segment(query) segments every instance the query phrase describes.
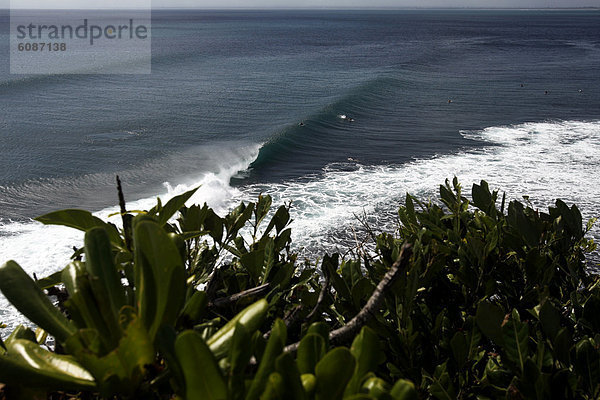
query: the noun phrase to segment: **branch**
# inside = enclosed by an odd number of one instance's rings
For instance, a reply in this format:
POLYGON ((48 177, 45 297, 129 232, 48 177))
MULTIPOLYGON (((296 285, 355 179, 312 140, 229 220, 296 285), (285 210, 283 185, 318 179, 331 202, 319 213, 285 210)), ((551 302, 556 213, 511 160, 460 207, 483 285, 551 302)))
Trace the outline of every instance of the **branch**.
MULTIPOLYGON (((299 319, 300 313, 302 311, 302 307, 301 305, 297 305, 286 313, 286 314, 283 318, 283 322, 284 322, 288 330, 289 331, 291 327, 292 327, 297 323, 299 319)), ((272 330, 272 329, 263 334, 263 338, 266 340, 270 337, 272 330)))
POLYGON ((272 286, 268 283, 262 285, 225 297, 215 299, 208 304, 208 307, 225 307, 235 303, 243 298, 255 296, 260 296, 269 291, 272 286))
MULTIPOLYGON (((400 270, 406 267, 412 253, 412 246, 406 242, 402 247, 400 254, 397 260, 391 267, 379 283, 366 304, 355 317, 342 327, 329 333, 329 340, 332 342, 341 342, 346 338, 355 335, 359 330, 363 326, 374 316, 384 298, 384 294, 391 286, 397 277, 400 270)), ((285 347, 284 351, 289 352, 296 351, 300 342, 295 343, 285 347)))
POLYGON ((323 272, 325 276, 326 274, 325 279, 322 288, 320 292, 315 306, 311 312, 307 315, 305 319, 309 321, 314 317, 324 301, 326 295, 329 290, 330 282, 330 277, 325 271, 323 268, 323 272))
POLYGON ((131 216, 127 213, 126 209, 126 205, 122 188, 121 181, 117 174, 116 179, 120 211, 122 217, 123 227, 125 242, 127 249, 131 251, 132 250, 131 243, 131 237, 132 239, 131 230, 131 216))

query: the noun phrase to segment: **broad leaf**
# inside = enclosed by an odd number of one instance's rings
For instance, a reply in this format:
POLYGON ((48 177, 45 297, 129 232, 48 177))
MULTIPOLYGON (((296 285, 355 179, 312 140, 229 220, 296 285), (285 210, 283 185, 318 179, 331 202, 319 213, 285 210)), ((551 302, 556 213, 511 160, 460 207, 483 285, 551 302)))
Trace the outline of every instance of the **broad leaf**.
POLYGON ((0 357, 0 381, 8 384, 47 388, 51 390, 96 390, 95 381, 91 374, 80 365, 73 357, 65 355, 59 355, 44 349, 35 343, 24 339, 14 339, 8 346, 8 352, 0 357))
POLYGON ((6 298, 25 316, 30 320, 54 336, 61 342, 65 340, 75 332, 75 328, 71 322, 54 306, 35 282, 18 264, 13 261, 9 261, 0 267, 0 289, 6 298))
POLYGON ((172 198, 162 207, 158 213, 157 221, 159 225, 163 225, 167 223, 170 218, 185 205, 185 204, 193 195, 197 191, 199 187, 196 187, 182 194, 176 196, 172 198))
POLYGON ((390 394, 394 400, 418 400, 418 394, 413 383, 410 380, 400 379, 395 383, 390 392, 390 394))
POLYGON ((166 233, 157 223, 147 220, 141 220, 134 224, 134 235, 136 278, 136 295, 138 308, 143 321, 148 329, 151 338, 154 338, 161 324, 173 325, 182 308, 185 294, 185 270, 178 250, 166 233))
POLYGON ((320 360, 326 353, 326 346, 325 341, 320 335, 313 333, 307 333, 300 342, 297 352, 297 362, 298 368, 301 374, 314 374, 315 367, 320 360))
POLYGON ((116 227, 103 221, 99 218, 94 216, 88 211, 76 209, 67 209, 49 213, 36 218, 34 219, 46 225, 61 225, 77 229, 85 232, 94 227, 100 227, 105 229, 109 236, 111 242, 119 246, 123 243, 116 227))
POLYGON ((315 367, 315 374, 317 382, 315 397, 316 400, 333 400, 342 399, 346 386, 352 377, 355 371, 356 361, 351 352, 346 348, 342 347, 338 347, 327 353, 315 367))
POLYGON ((371 329, 365 326, 355 338, 352 344, 350 351, 356 361, 356 368, 352 378, 345 391, 345 395, 358 393, 360 389, 362 380, 368 372, 375 371, 380 363, 385 358, 381 352, 379 339, 376 333, 371 329))
POLYGON ((486 301, 483 301, 479 303, 476 314, 476 321, 479 328, 484 334, 498 345, 501 345, 503 341, 503 337, 501 325, 504 318, 504 314, 498 306, 486 301))
POLYGON ((291 354, 286 352, 282 354, 276 359, 275 366, 276 370, 281 376, 286 389, 286 399, 299 400, 306 400, 306 394, 304 390, 299 372, 293 357, 291 354))
POLYGON ((527 323, 521 322, 517 311, 513 310, 511 315, 502 328, 503 340, 503 345, 502 347, 509 361, 518 367, 522 373, 524 370, 525 361, 529 353, 528 345, 529 339, 529 329, 527 323))
MULTIPOLYGON (((284 322, 280 319, 277 319, 274 324, 259 366, 255 376, 251 383, 247 393, 246 400, 257 400, 261 395, 267 385, 267 381, 270 381, 270 376, 275 369, 275 363, 276 359, 282 352, 286 342, 287 336, 287 329, 284 322)), ((278 380, 282 380, 281 375, 277 374, 279 376, 278 380)))
POLYGON ((175 353, 184 373, 186 389, 185 388, 186 399, 226 400, 227 396, 227 386, 225 380, 211 351, 200 335, 193 331, 185 331, 177 337, 175 344, 175 353))
POLYGON ((243 326, 249 334, 253 334, 262 324, 266 316, 268 309, 268 303, 264 298, 247 307, 239 313, 207 340, 207 343, 217 359, 224 357, 229 351, 229 346, 234 334, 236 325, 239 324, 243 326))

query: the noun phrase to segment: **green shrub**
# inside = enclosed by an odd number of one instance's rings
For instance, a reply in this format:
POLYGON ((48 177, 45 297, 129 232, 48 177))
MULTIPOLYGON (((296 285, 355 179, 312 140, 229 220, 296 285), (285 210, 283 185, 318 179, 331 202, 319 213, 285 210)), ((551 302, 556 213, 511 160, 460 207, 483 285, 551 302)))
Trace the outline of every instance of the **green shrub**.
POLYGON ((241 204, 223 218, 206 206, 184 206, 193 190, 135 216, 123 210, 122 230, 81 210, 58 211, 38 218, 43 223, 66 225, 86 232, 84 246, 75 252, 72 262, 62 271, 35 282, 12 260, 0 267, 0 289, 16 308, 39 327, 35 332, 20 326, 0 344, 0 382, 7 384, 7 394, 24 398, 57 391, 84 392, 88 396, 152 398, 276 399, 283 398, 313 399, 520 398, 598 398, 600 394, 600 290, 597 277, 586 270, 585 253, 594 249, 578 209, 559 200, 545 213, 517 201, 507 203, 483 181, 473 186, 471 200, 463 196, 457 180, 440 185, 441 204, 423 203, 408 194, 399 212, 399 232, 377 236, 373 255, 366 253, 356 259, 340 259, 340 255, 324 255, 320 263, 299 265, 291 247, 289 205, 271 211, 271 197, 259 196, 257 203, 241 204), (48 333, 56 339, 53 352, 44 345, 48 333), (48 300, 44 290, 59 295, 57 305, 48 300))

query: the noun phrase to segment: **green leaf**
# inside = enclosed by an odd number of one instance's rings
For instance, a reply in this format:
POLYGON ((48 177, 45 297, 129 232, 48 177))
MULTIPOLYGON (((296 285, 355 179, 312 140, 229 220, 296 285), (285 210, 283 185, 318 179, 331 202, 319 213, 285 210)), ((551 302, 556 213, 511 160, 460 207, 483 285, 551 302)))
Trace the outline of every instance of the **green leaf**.
POLYGON ((308 373, 301 375, 301 380, 303 388, 306 394, 307 394, 311 399, 313 395, 316 388, 316 378, 314 374, 308 373))
POLYGON ((264 265, 265 257, 265 248, 259 248, 252 251, 244 254, 240 256, 240 261, 243 267, 247 270, 255 284, 260 284, 264 265))
POLYGON ((268 377, 266 381, 265 388, 264 392, 260 396, 260 400, 281 400, 285 399, 286 392, 286 388, 284 383, 283 378, 278 372, 272 372, 268 377))
POLYGON ((62 271, 58 271, 44 278, 39 279, 35 281, 39 288, 43 290, 43 289, 47 289, 58 285, 61 283, 61 275, 62 271))
POLYGON ((238 322, 235 327, 229 352, 228 359, 230 366, 232 376, 233 375, 242 373, 246 366, 252 355, 252 347, 248 345, 250 343, 251 337, 248 331, 243 325, 238 322))
POLYGON ((73 325, 51 302, 35 282, 18 264, 13 261, 9 261, 0 267, 0 289, 9 302, 11 302, 17 309, 21 313, 34 323, 50 333, 60 342, 64 341, 76 331, 73 325))
POLYGON ((340 269, 342 276, 346 282, 349 287, 353 287, 359 281, 363 278, 363 274, 362 274, 360 262, 356 260, 351 260, 347 261, 343 261, 341 264, 340 269))
POLYGON ((557 359, 565 365, 570 365, 571 361, 571 350, 573 343, 571 336, 569 332, 568 328, 561 328, 558 332, 553 341, 554 352, 557 359))
POLYGON ((472 191, 473 205, 483 211, 489 215, 493 215, 495 210, 495 192, 493 195, 490 191, 487 181, 481 180, 479 185, 474 183, 472 187, 472 191))
POLYGON ((356 361, 351 352, 347 348, 341 347, 333 349, 327 353, 315 367, 315 374, 317 382, 315 400, 333 400, 342 399, 346 386, 352 377, 355 371, 356 361))
POLYGON ((322 265, 322 269, 325 276, 330 278, 333 287, 336 291, 343 299, 350 300, 351 298, 351 293, 349 288, 345 281, 338 275, 337 270, 339 262, 339 254, 336 253, 331 256, 326 254, 323 258, 322 265))
POLYGON ((73 357, 65 355, 58 355, 42 348, 36 343, 23 339, 13 339, 8 346, 8 352, 0 357, 0 381, 9 385, 47 388, 51 390, 96 390, 96 385, 93 376, 79 364, 73 357))
POLYGON ((326 346, 325 341, 320 335, 313 333, 307 333, 301 340, 297 352, 297 361, 298 368, 301 374, 314 374, 315 366, 326 353, 326 346))
POLYGON ((261 299, 247 307, 239 313, 207 340, 207 343, 217 359, 224 357, 229 351, 229 345, 232 339, 237 324, 242 324, 249 334, 253 334, 262 324, 266 316, 268 309, 268 303, 265 299, 261 299))
POLYGON ((445 362, 442 364, 437 366, 434 373, 434 376, 429 378, 432 380, 432 384, 429 386, 429 390, 432 395, 436 398, 440 400, 452 400, 456 398, 454 387, 450 376, 447 370, 447 363, 445 362))
POLYGON ((576 348, 575 370, 578 375, 582 377, 587 389, 589 393, 594 393, 600 381, 600 356, 597 349, 591 341, 590 339, 585 338, 577 343, 576 348))
POLYGON ((85 265, 80 261, 73 261, 63 270, 62 279, 69 294, 68 300, 64 303, 72 319, 79 328, 83 329, 87 328, 97 330, 106 352, 116 347, 121 333, 118 324, 118 315, 113 314, 105 291, 101 288, 97 287, 93 290, 93 282, 99 287, 99 279, 91 280, 85 269, 85 265))
POLYGON ((418 394, 413 383, 410 380, 400 379, 395 383, 390 392, 390 394, 394 400, 418 400, 418 394))
POLYGON ((555 338, 560 328, 561 328, 560 323, 561 315, 559 310, 552 304, 550 300, 546 300, 540 308, 539 313, 539 317, 543 332, 552 340, 555 338))
POLYGON ((458 200, 457 196, 453 193, 451 188, 450 188, 448 180, 446 180, 445 185, 440 185, 439 188, 440 193, 440 197, 442 201, 450 210, 454 210, 458 204, 458 200))
POLYGON ((243 202, 233 210, 225 217, 225 221, 227 236, 227 238, 232 238, 236 237, 238 232, 246 223, 250 218, 254 209, 254 203, 250 203, 246 206, 243 202))
POLYGON ((285 228, 287 229, 282 230, 275 239, 275 244, 274 248, 276 252, 280 252, 282 250, 290 243, 291 243, 291 229, 289 228, 285 228))
POLYGON ((405 199, 405 205, 404 209, 405 211, 404 213, 406 217, 404 222, 402 222, 406 225, 412 224, 414 225, 418 224, 418 222, 415 211, 414 207, 414 203, 412 197, 409 193, 407 193, 405 199))
POLYGON ((119 246, 122 246, 122 241, 117 229, 114 225, 106 223, 99 218, 94 216, 88 211, 76 209, 67 209, 49 213, 36 218, 34 219, 46 225, 61 225, 77 229, 85 232, 94 227, 100 227, 105 229, 109 236, 111 242, 119 246))
POLYGON ((286 399, 301 400, 306 400, 306 394, 303 387, 299 371, 291 354, 286 352, 282 354, 276 359, 275 366, 276 370, 281 376, 286 389, 286 399))
POLYGON ((503 344, 502 323, 505 313, 497 306, 487 301, 483 301, 479 303, 476 314, 476 322, 483 334, 499 345, 503 344))
MULTIPOLYGON (((286 342, 287 336, 287 329, 284 322, 280 319, 277 319, 274 324, 259 366, 255 376, 251 383, 247 393, 246 400, 257 400, 265 390, 267 383, 270 379, 269 377, 275 369, 275 363, 276 359, 282 352, 286 342)), ((278 375, 280 380, 283 379, 279 373, 278 375)))
POLYGON ((468 321, 468 325, 472 325, 466 337, 468 346, 467 355, 467 360, 473 360, 477 358, 478 348, 479 350, 479 344, 481 340, 481 334, 480 330, 476 324, 474 317, 469 317, 468 321))
POLYGON ((508 220, 513 229, 521 236, 529 247, 536 247, 540 244, 541 230, 537 220, 525 214, 522 204, 515 201, 509 202, 508 215, 508 220))
POLYGON ((350 351, 356 361, 356 368, 352 378, 345 390, 345 396, 359 392, 362 380, 368 372, 375 371, 380 363, 385 358, 381 352, 379 339, 376 333, 371 329, 365 326, 355 338, 350 349, 350 351))
POLYGON ((574 204, 570 209, 561 199, 557 199, 555 203, 566 226, 568 232, 574 237, 578 240, 583 237, 582 222, 582 217, 580 212, 574 204))
POLYGON ((207 209, 206 215, 203 226, 204 226, 204 230, 208 231, 210 236, 218 243, 222 243, 223 239, 224 220, 220 217, 211 209, 207 209))
POLYGON ((322 337, 325 343, 325 346, 326 352, 329 348, 329 333, 330 329, 328 324, 324 322, 313 322, 309 327, 306 333, 309 334, 313 333, 318 335, 322 337))
POLYGON ((268 282, 268 278, 275 263, 275 256, 276 258, 275 251, 274 246, 275 246, 273 238, 267 238, 266 243, 264 249, 264 271, 262 274, 261 284, 264 284, 268 282))
POLYGON ((356 394, 343 398, 346 400, 376 400, 378 399, 370 394, 362 393, 358 393, 360 394, 356 394))
POLYGON ((228 387, 231 398, 238 399, 242 398, 245 391, 244 378, 243 373, 252 355, 252 346, 248 344, 251 343, 251 336, 242 324, 237 323, 235 327, 227 360, 229 364, 229 376, 228 387))
POLYGON ((469 350, 466 335, 461 332, 456 332, 452 338, 450 342, 451 347, 454 357, 458 364, 459 368, 462 368, 467 359, 469 350))
MULTIPOLYGON (((389 395, 390 385, 382 379, 374 376, 367 379, 362 386, 361 391, 365 391, 369 394, 370 398, 374 398, 378 400, 387 400, 390 398, 389 395)), ((356 398, 356 393, 352 398, 356 398)))
POLYGON ((194 290, 193 294, 190 299, 186 302, 181 314, 180 318, 187 323, 192 325, 199 322, 205 310, 208 303, 206 292, 202 291, 194 290))
POLYGON ((138 309, 151 338, 155 337, 157 331, 162 324, 173 325, 182 308, 185 296, 185 270, 178 250, 166 233, 157 223, 147 220, 134 221, 134 239, 136 280, 136 294, 138 309))
POLYGON ((120 310, 126 303, 125 291, 121 282, 121 278, 114 263, 110 241, 107 232, 101 228, 91 228, 85 235, 84 243, 85 241, 86 268, 92 277, 98 278, 102 289, 104 291, 103 296, 107 297, 110 303, 113 315, 118 315, 120 310))
POLYGON ((73 354, 77 359, 95 378, 103 396, 110 397, 117 394, 124 395, 131 395, 139 386, 146 372, 146 366, 153 363, 155 355, 155 349, 143 323, 137 315, 136 310, 129 306, 123 306, 119 316, 119 320, 123 334, 117 348, 107 354, 100 353, 97 344, 99 340, 97 331, 91 330, 80 330, 66 341, 65 347, 69 354, 73 354))
POLYGON ((178 195, 170 199, 159 211, 157 220, 158 224, 162 226, 166 224, 171 217, 185 205, 185 204, 193 195, 200 187, 196 187, 180 195, 178 195))
POLYGON ((271 196, 267 195, 263 196, 264 195, 259 195, 257 203, 254 211, 255 217, 255 225, 258 227, 267 214, 272 204, 272 200, 271 196))
POLYGON ((541 371, 539 366, 529 357, 527 357, 524 363, 523 373, 522 377, 523 387, 523 392, 530 395, 527 397, 535 397, 535 386, 537 382, 541 375, 541 371))
POLYGON ((5 342, 7 346, 10 346, 11 342, 18 339, 31 341, 37 344, 36 335, 31 329, 26 327, 22 325, 18 325, 10 334, 6 339, 5 342))
POLYGON ((271 231, 273 227, 276 227, 276 232, 280 232, 288 223, 290 219, 289 210, 284 206, 280 206, 271 220, 266 229, 264 235, 267 235, 271 231))
POLYGON ((261 361, 266 348, 267 340, 265 339, 260 331, 256 331, 251 337, 251 342, 249 343, 252 348, 254 353, 253 353, 259 365, 261 361))
POLYGON ((171 386, 175 393, 182 396, 185 394, 185 379, 183 371, 175 352, 175 342, 177 335, 174 328, 163 325, 158 331, 155 342, 161 355, 165 360, 171 376, 172 377, 171 386))
POLYGON ((517 310, 513 310, 511 316, 502 328, 503 340, 503 345, 502 347, 507 356, 507 358, 523 372, 525 363, 529 352, 528 346, 529 338, 529 329, 527 324, 521 322, 517 310))
POLYGON ((185 331, 178 336, 175 342, 175 353, 184 373, 186 388, 186 399, 226 400, 227 396, 227 386, 216 360, 211 351, 200 335, 193 331, 185 331))

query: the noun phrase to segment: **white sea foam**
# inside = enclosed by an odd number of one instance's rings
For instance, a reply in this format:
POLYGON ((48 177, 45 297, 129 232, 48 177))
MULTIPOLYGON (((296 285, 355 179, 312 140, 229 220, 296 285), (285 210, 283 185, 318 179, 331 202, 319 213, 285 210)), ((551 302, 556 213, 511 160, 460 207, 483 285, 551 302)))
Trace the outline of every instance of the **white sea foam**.
MULTIPOLYGON (((245 189, 245 194, 263 191, 273 195, 275 204, 293 200, 294 238, 298 246, 319 247, 333 250, 339 243, 342 247, 349 242, 335 243, 344 236, 338 233, 360 225, 354 216, 365 213, 374 217, 378 226, 393 227, 396 210, 407 192, 422 198, 436 197, 438 185, 446 179, 457 176, 468 194, 472 183, 487 180, 491 187, 505 191, 509 199, 519 199, 527 194, 535 206, 543 208, 549 205, 557 198, 579 205, 585 219, 600 214, 600 166, 598 162, 600 151, 600 122, 568 122, 527 123, 514 126, 500 126, 472 132, 461 132, 465 137, 479 141, 488 146, 455 154, 424 159, 398 166, 356 166, 352 172, 347 167, 326 168, 320 176, 274 185, 257 185, 245 189)), ((596 238, 600 237, 597 226, 593 234, 596 238)))
MULTIPOLYGON (((360 225, 354 216, 365 214, 374 218, 375 227, 393 228, 396 209, 402 202, 407 192, 422 198, 435 197, 437 186, 447 178, 458 177, 468 194, 472 183, 486 179, 491 187, 505 190, 509 199, 528 195, 536 207, 544 208, 558 198, 578 204, 585 218, 600 215, 600 166, 597 161, 600 150, 600 121, 584 122, 558 122, 526 123, 521 125, 492 127, 480 131, 460 132, 467 138, 482 142, 479 148, 448 155, 439 156, 394 166, 364 166, 354 163, 330 165, 320 174, 277 184, 259 184, 238 188, 230 187, 229 180, 236 172, 247 167, 251 161, 251 157, 215 173, 207 173, 193 183, 174 186, 165 183, 166 192, 160 197, 163 201, 198 184, 203 184, 190 203, 206 202, 221 213, 241 200, 253 200, 259 192, 272 194, 275 206, 292 200, 293 238, 297 248, 342 249, 350 243, 339 232, 347 232, 360 225)), ((82 234, 75 230, 58 227, 47 227, 33 222, 25 224, 10 223, 0 226, 0 260, 15 259, 29 272, 44 276, 64 266, 71 252, 71 246, 82 244, 82 234)), ((0 297, 0 321, 12 326, 22 321, 11 308, 7 308, 6 300, 0 297)), ((150 198, 128 203, 128 209, 146 209, 155 205, 155 199, 150 198)), ((95 213, 103 218, 116 211, 115 207, 95 213)), ((600 230, 597 226, 592 233, 596 239, 600 239, 600 230)), ((115 224, 119 222, 117 217, 111 217, 115 224)), ((256 156, 257 148, 251 155, 256 156)))

